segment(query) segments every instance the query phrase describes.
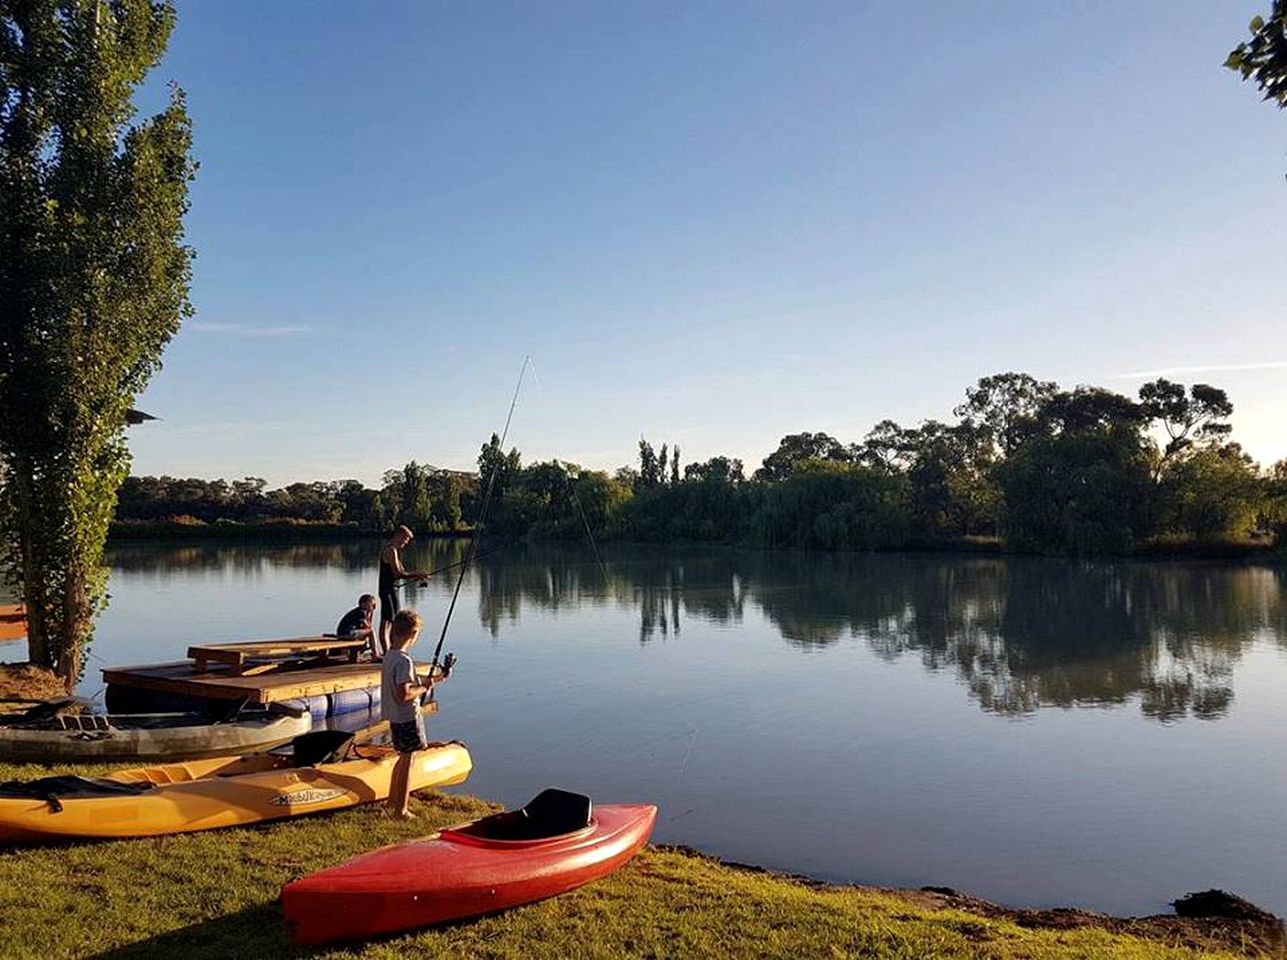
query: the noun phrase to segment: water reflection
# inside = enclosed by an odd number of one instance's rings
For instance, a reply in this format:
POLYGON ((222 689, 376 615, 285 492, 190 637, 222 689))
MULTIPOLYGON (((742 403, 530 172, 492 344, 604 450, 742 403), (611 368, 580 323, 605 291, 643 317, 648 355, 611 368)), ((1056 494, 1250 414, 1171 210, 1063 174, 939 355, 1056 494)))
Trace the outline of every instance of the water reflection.
POLYGON ((357 540, 340 544, 329 543, 282 545, 271 543, 195 543, 177 547, 165 544, 135 544, 111 547, 106 560, 113 569, 134 573, 154 573, 165 575, 176 572, 256 573, 270 568, 336 568, 356 571, 372 566, 380 547, 379 541, 357 540))
MULTIPOLYGON (((987 712, 1020 716, 1048 707, 1115 706, 1137 701, 1143 715, 1164 722, 1190 716, 1212 720, 1226 715, 1233 701, 1232 670, 1247 646, 1259 638, 1287 645, 1287 568, 1212 564, 1099 564, 1045 559, 910 555, 780 554, 738 550, 608 547, 601 567, 590 551, 572 546, 517 546, 486 554, 468 576, 478 599, 478 621, 497 639, 529 609, 551 613, 583 607, 610 606, 637 611, 639 643, 682 639, 685 618, 730 627, 753 615, 765 619, 788 645, 805 653, 843 642, 860 642, 888 661, 915 656, 929 672, 952 671, 976 703, 987 712)), ((172 573, 200 571, 252 578, 278 567, 372 571, 379 542, 358 541, 342 544, 149 546, 114 548, 109 559, 115 569, 163 578, 172 573)), ((420 569, 446 567, 463 557, 464 541, 434 540, 414 544, 408 562, 420 569)), ((457 571, 445 572, 436 589, 448 591, 457 571)))
POLYGON ((684 617, 725 625, 740 623, 749 603, 773 625, 784 641, 804 652, 845 641, 865 643, 883 659, 917 656, 928 671, 952 670, 984 711, 1020 716, 1044 707, 1111 706, 1138 700, 1143 715, 1165 722, 1188 716, 1214 720, 1226 714, 1233 699, 1232 672, 1244 648, 1259 637, 1287 637, 1287 607, 1282 600, 1287 574, 1283 569, 1209 564, 1098 564, 1030 558, 787 555, 740 551, 607 551, 606 573, 577 549, 530 547, 518 561, 489 558, 480 566, 479 619, 494 637, 506 623, 517 623, 525 606, 549 610, 578 605, 615 604, 638 609, 640 642, 680 637, 684 617))

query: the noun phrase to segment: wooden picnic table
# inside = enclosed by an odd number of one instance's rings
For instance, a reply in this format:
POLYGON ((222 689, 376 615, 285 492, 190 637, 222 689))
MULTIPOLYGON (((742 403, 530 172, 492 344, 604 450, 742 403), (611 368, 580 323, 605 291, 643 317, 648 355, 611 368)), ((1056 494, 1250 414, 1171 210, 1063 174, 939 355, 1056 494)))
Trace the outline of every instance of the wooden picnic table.
POLYGON ((291 659, 338 658, 354 664, 367 644, 366 639, 352 639, 321 635, 293 638, 214 644, 195 645, 188 648, 187 654, 195 663, 195 673, 202 674, 207 673, 211 662, 227 665, 232 676, 246 676, 273 671, 281 665, 277 661, 291 659))

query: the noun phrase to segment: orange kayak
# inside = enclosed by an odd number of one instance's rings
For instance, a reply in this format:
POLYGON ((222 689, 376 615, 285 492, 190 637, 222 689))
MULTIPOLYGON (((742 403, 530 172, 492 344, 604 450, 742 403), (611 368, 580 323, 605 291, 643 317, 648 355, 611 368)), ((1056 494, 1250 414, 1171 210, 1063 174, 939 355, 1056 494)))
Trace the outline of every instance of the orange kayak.
POLYGON ((0 641, 17 640, 27 636, 27 627, 23 605, 18 604, 0 604, 0 641))
MULTIPOLYGON (((352 745, 352 734, 320 730, 297 738, 280 752, 170 764, 119 771, 102 778, 54 777, 0 784, 0 844, 19 844, 71 839, 143 837, 243 825, 340 809, 387 799, 396 755, 391 747, 352 745)), ((415 754, 409 781, 414 790, 464 782, 473 765, 463 743, 434 743, 415 754)))

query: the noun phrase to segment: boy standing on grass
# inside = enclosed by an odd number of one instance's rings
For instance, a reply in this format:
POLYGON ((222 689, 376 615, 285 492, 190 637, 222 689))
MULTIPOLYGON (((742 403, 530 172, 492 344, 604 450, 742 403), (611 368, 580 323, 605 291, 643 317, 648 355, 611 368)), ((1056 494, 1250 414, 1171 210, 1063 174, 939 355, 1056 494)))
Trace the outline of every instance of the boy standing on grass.
POLYGON ((390 632, 390 648, 383 658, 381 705, 382 718, 389 721, 392 741, 398 755, 392 777, 389 799, 391 813, 401 819, 413 819, 409 806, 409 775, 414 753, 428 747, 420 707, 420 698, 429 688, 416 674, 414 660, 407 651, 417 639, 422 625, 422 617, 412 609, 403 609, 393 617, 390 632))

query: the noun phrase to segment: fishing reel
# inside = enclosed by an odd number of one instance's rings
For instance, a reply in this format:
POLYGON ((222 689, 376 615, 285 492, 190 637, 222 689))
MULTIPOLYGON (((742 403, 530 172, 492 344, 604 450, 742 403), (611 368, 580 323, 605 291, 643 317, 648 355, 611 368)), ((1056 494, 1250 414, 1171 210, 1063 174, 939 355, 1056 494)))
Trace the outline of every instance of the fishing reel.
POLYGON ((448 652, 445 657, 442 663, 443 674, 441 679, 447 679, 450 675, 457 662, 457 658, 454 652, 448 652))

